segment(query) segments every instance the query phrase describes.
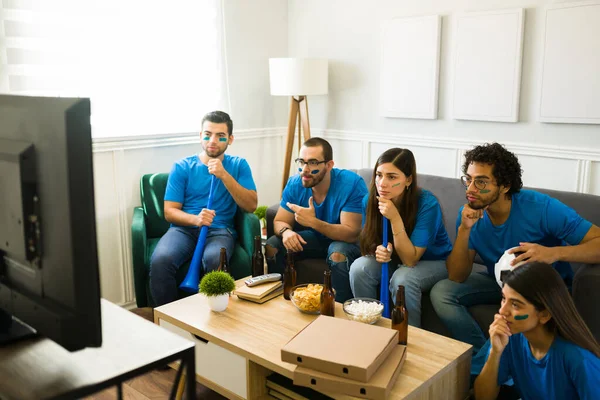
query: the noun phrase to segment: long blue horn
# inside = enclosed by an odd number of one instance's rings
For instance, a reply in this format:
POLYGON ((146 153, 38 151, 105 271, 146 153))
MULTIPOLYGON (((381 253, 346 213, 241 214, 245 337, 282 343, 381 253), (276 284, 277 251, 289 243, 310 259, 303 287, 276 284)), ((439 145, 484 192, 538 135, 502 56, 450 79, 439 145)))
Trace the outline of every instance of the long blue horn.
MULTIPOLYGON (((383 314, 382 315, 386 318, 390 318, 389 286, 389 276, 388 263, 386 262, 382 264, 381 276, 380 293, 380 300, 384 306, 383 314)), ((387 248, 388 242, 388 228, 389 222, 387 218, 383 215, 383 246, 387 248)))
MULTIPOLYGON (((208 226, 204 225, 200 229, 200 233, 188 272, 185 278, 179 287, 182 290, 189 293, 197 293, 198 291, 199 279, 201 263, 208 231, 208 226)), ((213 190, 215 183, 215 176, 212 174, 211 179, 209 195, 206 208, 210 210, 212 205, 213 190)))

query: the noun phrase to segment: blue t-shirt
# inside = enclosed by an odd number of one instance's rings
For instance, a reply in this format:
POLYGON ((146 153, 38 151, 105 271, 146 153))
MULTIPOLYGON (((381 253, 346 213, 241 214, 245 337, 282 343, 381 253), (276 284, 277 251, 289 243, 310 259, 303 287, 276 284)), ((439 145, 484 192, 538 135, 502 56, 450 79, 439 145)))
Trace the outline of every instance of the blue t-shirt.
MULTIPOLYGON (((364 180, 357 174, 351 171, 333 168, 330 172, 330 186, 324 201, 320 204, 313 200, 316 217, 320 220, 332 224, 340 224, 340 218, 341 212, 361 213, 362 209, 361 202, 367 190, 364 180)), ((283 192, 280 206, 289 212, 294 213, 286 204, 287 202, 298 205, 302 207, 309 207, 308 199, 313 196, 312 188, 303 188, 300 175, 294 175, 288 181, 283 192)), ((313 230, 318 238, 325 239, 326 237, 320 233, 313 230)))
MULTIPOLYGON (((512 195, 512 203, 509 217, 505 223, 494 227, 487 213, 472 227, 469 239, 469 249, 475 250, 484 262, 490 276, 494 276, 495 265, 507 249, 518 246, 520 242, 536 243, 548 247, 560 246, 566 243, 573 245, 579 244, 591 227, 591 223, 578 215, 574 210, 555 199, 547 195, 531 190, 523 190, 512 195)), ((572 282, 573 272, 569 262, 555 262, 554 267, 567 283, 572 282)), ((460 225, 463 206, 459 211, 456 223, 456 230, 460 225)))
MULTIPOLYGON (((424 260, 445 260, 452 249, 452 245, 450 241, 446 230, 443 221, 441 208, 437 199, 429 190, 421 189, 418 200, 418 208, 415 226, 410 236, 410 240, 415 247, 427 248, 421 259, 424 260)), ((366 195, 363 199, 363 228, 366 220, 366 212, 369 195, 366 195)), ((391 239, 390 231, 388 231, 388 238, 391 239)), ((393 243, 393 239, 388 241, 393 243)))
MULTIPOLYGON (((165 201, 182 203, 182 211, 191 214, 197 215, 207 206, 210 189, 211 175, 208 171, 208 167, 202 163, 197 154, 178 161, 173 166, 168 179, 165 197, 165 201)), ((215 177, 214 193, 212 199, 211 209, 217 212, 210 228, 228 228, 234 232, 233 218, 237 210, 237 204, 221 180, 215 177)), ((224 169, 243 187, 249 190, 256 190, 250 167, 245 159, 236 156, 224 155, 222 162, 224 169)))
MULTIPOLYGON (((556 336, 548 352, 541 360, 537 360, 531 353, 526 337, 521 333, 510 337, 508 344, 501 356, 498 375, 498 385, 502 385, 512 377, 515 387, 520 393, 523 400, 536 399, 580 399, 585 400, 600 399, 600 359, 590 352, 560 337, 556 336)), ((490 349, 489 339, 473 360, 471 371, 472 375, 479 375, 489 355, 490 349)))

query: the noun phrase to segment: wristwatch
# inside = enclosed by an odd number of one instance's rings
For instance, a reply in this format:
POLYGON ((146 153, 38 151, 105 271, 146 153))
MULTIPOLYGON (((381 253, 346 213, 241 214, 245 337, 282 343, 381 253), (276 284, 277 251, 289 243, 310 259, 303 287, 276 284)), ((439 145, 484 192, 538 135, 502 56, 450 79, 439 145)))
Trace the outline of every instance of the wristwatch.
POLYGON ((283 234, 286 230, 289 230, 289 228, 287 227, 285 227, 281 229, 278 233, 281 238, 283 234))

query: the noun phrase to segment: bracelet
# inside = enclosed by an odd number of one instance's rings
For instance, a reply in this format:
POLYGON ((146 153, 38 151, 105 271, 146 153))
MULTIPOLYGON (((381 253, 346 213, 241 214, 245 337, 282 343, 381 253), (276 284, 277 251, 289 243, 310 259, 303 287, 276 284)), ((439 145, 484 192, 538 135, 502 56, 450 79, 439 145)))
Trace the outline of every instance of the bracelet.
POLYGON ((406 232, 405 229, 401 229, 400 231, 396 232, 397 233, 392 232, 393 234, 393 236, 395 236, 401 233, 406 232))

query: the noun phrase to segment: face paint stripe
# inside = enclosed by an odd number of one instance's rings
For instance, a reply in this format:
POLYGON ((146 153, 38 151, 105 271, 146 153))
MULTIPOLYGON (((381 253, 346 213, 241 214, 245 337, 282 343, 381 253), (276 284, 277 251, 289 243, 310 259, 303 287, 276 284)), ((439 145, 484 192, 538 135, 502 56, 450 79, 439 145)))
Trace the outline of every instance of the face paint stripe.
POLYGON ((392 185, 392 187, 396 187, 401 185, 403 183, 399 183, 392 185))
POLYGON ((204 142, 205 141, 208 141, 210 139, 207 135, 206 137, 203 137, 204 142))
POLYGON ((219 138, 219 142, 226 142, 227 140, 228 139, 224 137, 220 137, 222 138, 219 138))
POLYGON ((481 195, 482 194, 486 194, 490 192, 491 191, 487 189, 484 189, 480 190, 481 195))
POLYGON ((525 315, 517 315, 513 318, 516 320, 524 320, 528 318, 528 314, 523 314, 525 315))
POLYGON ((313 170, 312 169, 311 174, 314 174, 312 175, 319 173, 319 170, 313 170))

